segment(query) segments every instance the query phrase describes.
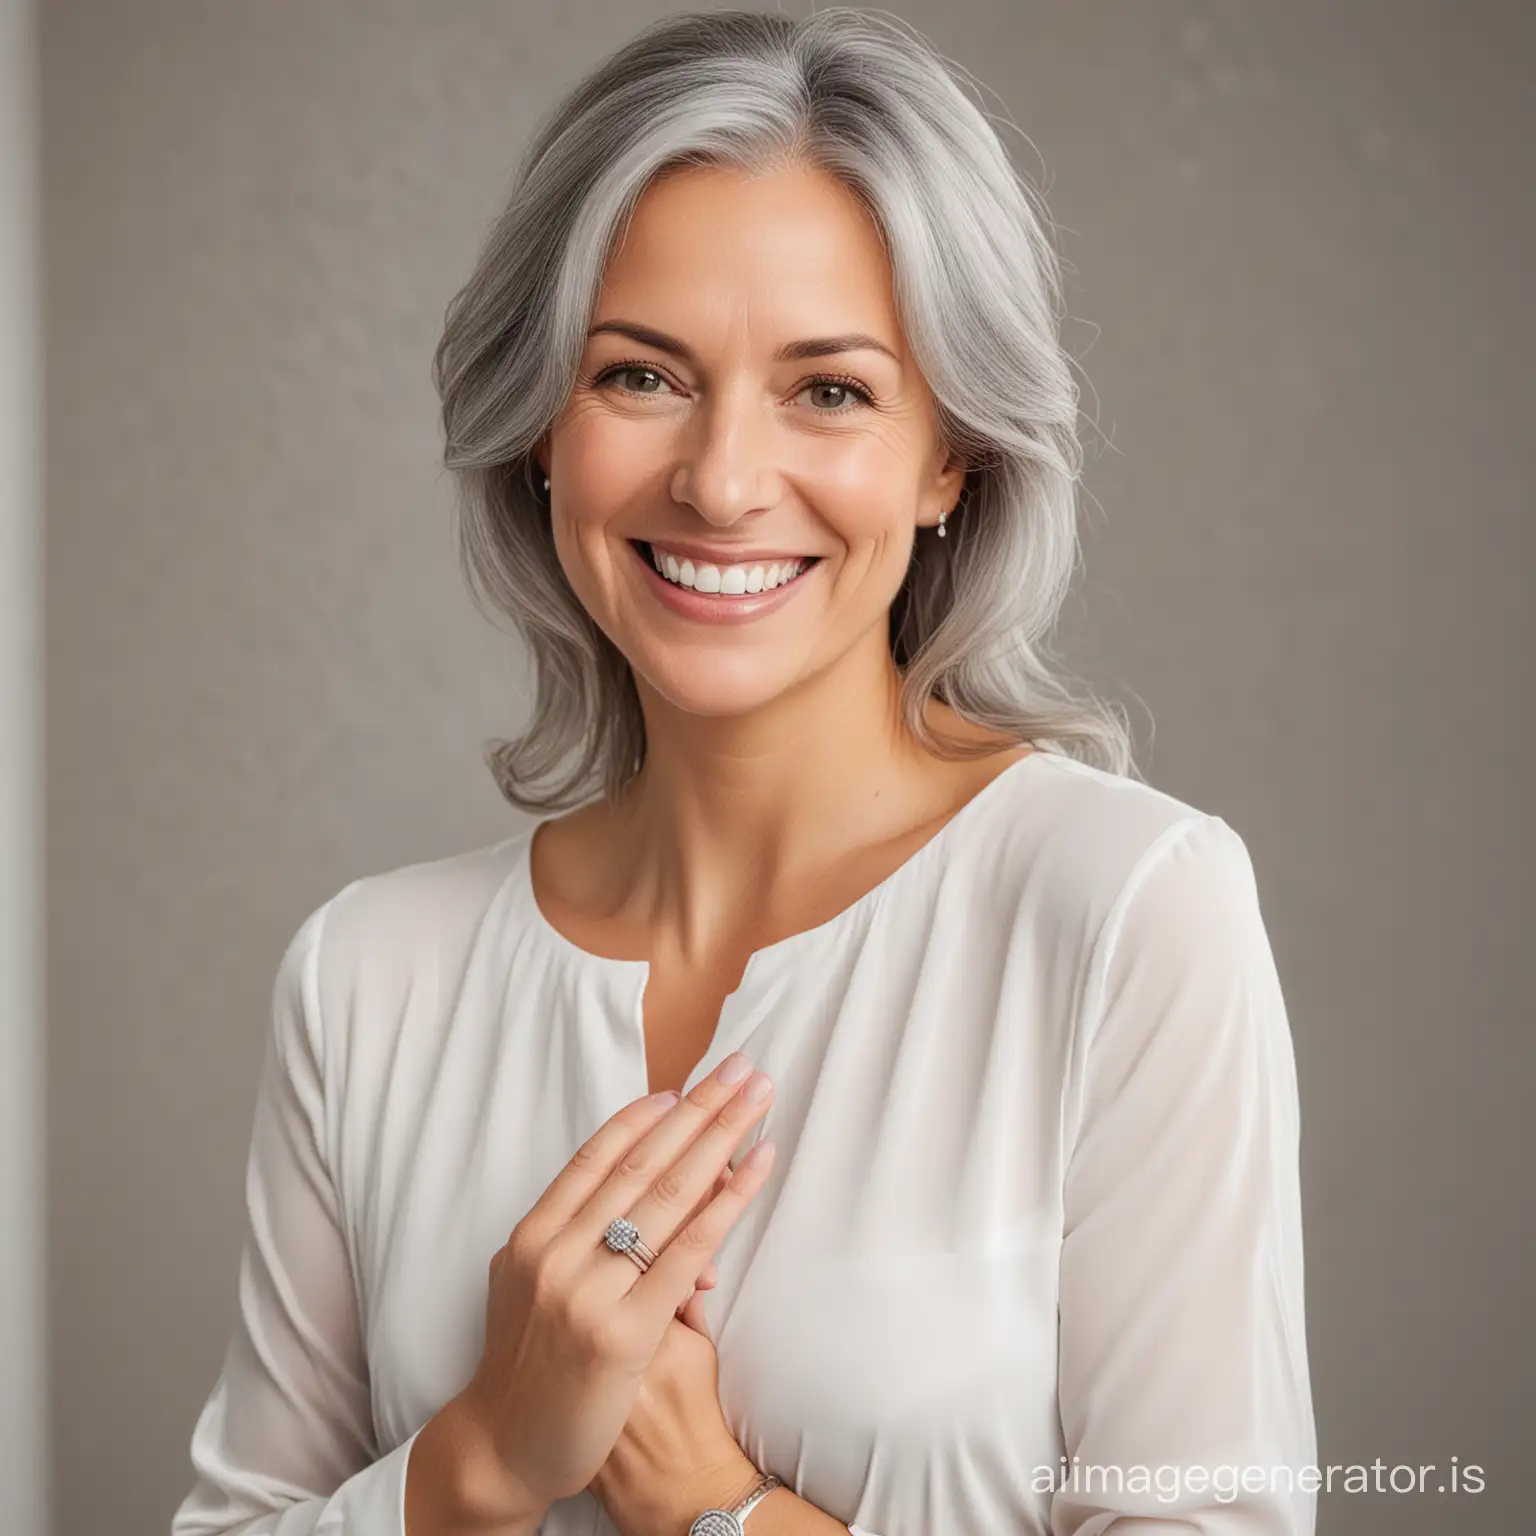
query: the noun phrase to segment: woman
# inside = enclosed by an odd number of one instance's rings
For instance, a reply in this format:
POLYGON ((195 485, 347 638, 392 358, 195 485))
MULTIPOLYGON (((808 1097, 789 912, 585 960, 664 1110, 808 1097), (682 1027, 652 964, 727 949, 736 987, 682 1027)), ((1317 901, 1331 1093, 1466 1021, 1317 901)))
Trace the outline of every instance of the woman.
POLYGON ((1045 643, 1075 565, 1076 393, 1057 335, 1059 273, 1035 206, 957 73, 911 31, 881 14, 828 9, 803 22, 749 12, 680 16, 649 29, 579 86, 540 136, 472 278, 453 304, 435 365, 475 591, 522 627, 538 668, 532 725, 492 759, 503 793, 539 821, 492 847, 354 881, 306 919, 282 962, 252 1144, 238 1327, 191 1446, 198 1477, 174 1533, 441 1532, 930 1536, 976 1533, 1311 1531, 1313 1496, 1283 1476, 1315 1459, 1303 1319, 1296 1092, 1289 1030, 1244 842, 1226 824, 1134 779, 1120 716, 1072 696, 1047 665, 1045 643))

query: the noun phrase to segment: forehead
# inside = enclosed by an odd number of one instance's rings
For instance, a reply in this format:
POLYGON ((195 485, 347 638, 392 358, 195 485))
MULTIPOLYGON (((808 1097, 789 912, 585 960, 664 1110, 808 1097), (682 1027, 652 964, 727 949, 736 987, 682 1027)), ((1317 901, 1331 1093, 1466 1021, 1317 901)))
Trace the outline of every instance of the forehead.
POLYGON ((642 194, 626 234, 606 268, 596 320, 620 314, 681 334, 701 335, 713 326, 749 325, 769 343, 781 332, 798 336, 863 330, 873 333, 900 354, 904 351, 888 260, 875 221, 856 196, 832 176, 803 166, 754 175, 729 167, 689 167, 656 181, 642 194))

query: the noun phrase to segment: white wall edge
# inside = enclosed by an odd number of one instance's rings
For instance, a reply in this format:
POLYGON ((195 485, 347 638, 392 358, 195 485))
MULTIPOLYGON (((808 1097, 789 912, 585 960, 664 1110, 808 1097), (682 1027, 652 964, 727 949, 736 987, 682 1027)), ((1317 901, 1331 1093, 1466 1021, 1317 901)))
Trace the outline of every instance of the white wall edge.
POLYGON ((0 0, 0 1491, 4 1529, 18 1536, 43 1536, 50 1525, 45 1258, 43 955, 43 672, 41 235, 37 19, 30 0, 0 0))

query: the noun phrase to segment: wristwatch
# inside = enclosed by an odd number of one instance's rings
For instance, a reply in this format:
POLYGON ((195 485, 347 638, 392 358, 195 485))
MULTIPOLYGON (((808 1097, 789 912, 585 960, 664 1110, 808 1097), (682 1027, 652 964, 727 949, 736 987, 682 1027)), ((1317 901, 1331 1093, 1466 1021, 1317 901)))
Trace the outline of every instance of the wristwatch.
POLYGON ((770 1491, 782 1483, 776 1475, 768 1474, 732 1510, 714 1509, 706 1510, 697 1516, 689 1527, 688 1536, 745 1536, 744 1523, 747 1516, 770 1491))

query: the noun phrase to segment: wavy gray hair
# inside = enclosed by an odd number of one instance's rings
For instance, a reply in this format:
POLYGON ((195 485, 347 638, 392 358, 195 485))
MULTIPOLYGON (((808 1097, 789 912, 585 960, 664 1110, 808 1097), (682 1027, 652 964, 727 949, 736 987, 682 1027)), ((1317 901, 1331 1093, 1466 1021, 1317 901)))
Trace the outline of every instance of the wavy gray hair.
POLYGON ((890 256, 897 302, 909 345, 937 403, 940 434, 968 469, 962 500, 943 540, 922 529, 888 624, 904 719, 916 738, 939 755, 955 755, 926 728, 925 700, 936 696, 966 719, 1120 774, 1138 776, 1121 707, 1072 692, 1053 667, 1049 639, 1079 559, 1075 495, 1081 467, 1073 364, 1060 343, 1061 269, 1033 191, 1014 170, 989 119, 964 91, 970 77, 890 13, 836 6, 799 21, 770 12, 724 11, 676 15, 649 26, 587 76, 547 117, 523 158, 509 203, 492 226, 472 275, 450 304, 431 372, 442 403, 446 467, 457 477, 460 556, 477 605, 513 620, 535 663, 535 700, 524 735, 488 744, 488 762, 505 799, 528 811, 562 810, 599 792, 616 796, 645 760, 644 720, 630 665, 579 602, 559 565, 546 503, 533 489, 534 450, 569 399, 606 263, 647 185, 671 168, 728 164, 752 171, 807 164, 837 177, 869 208, 890 256))

